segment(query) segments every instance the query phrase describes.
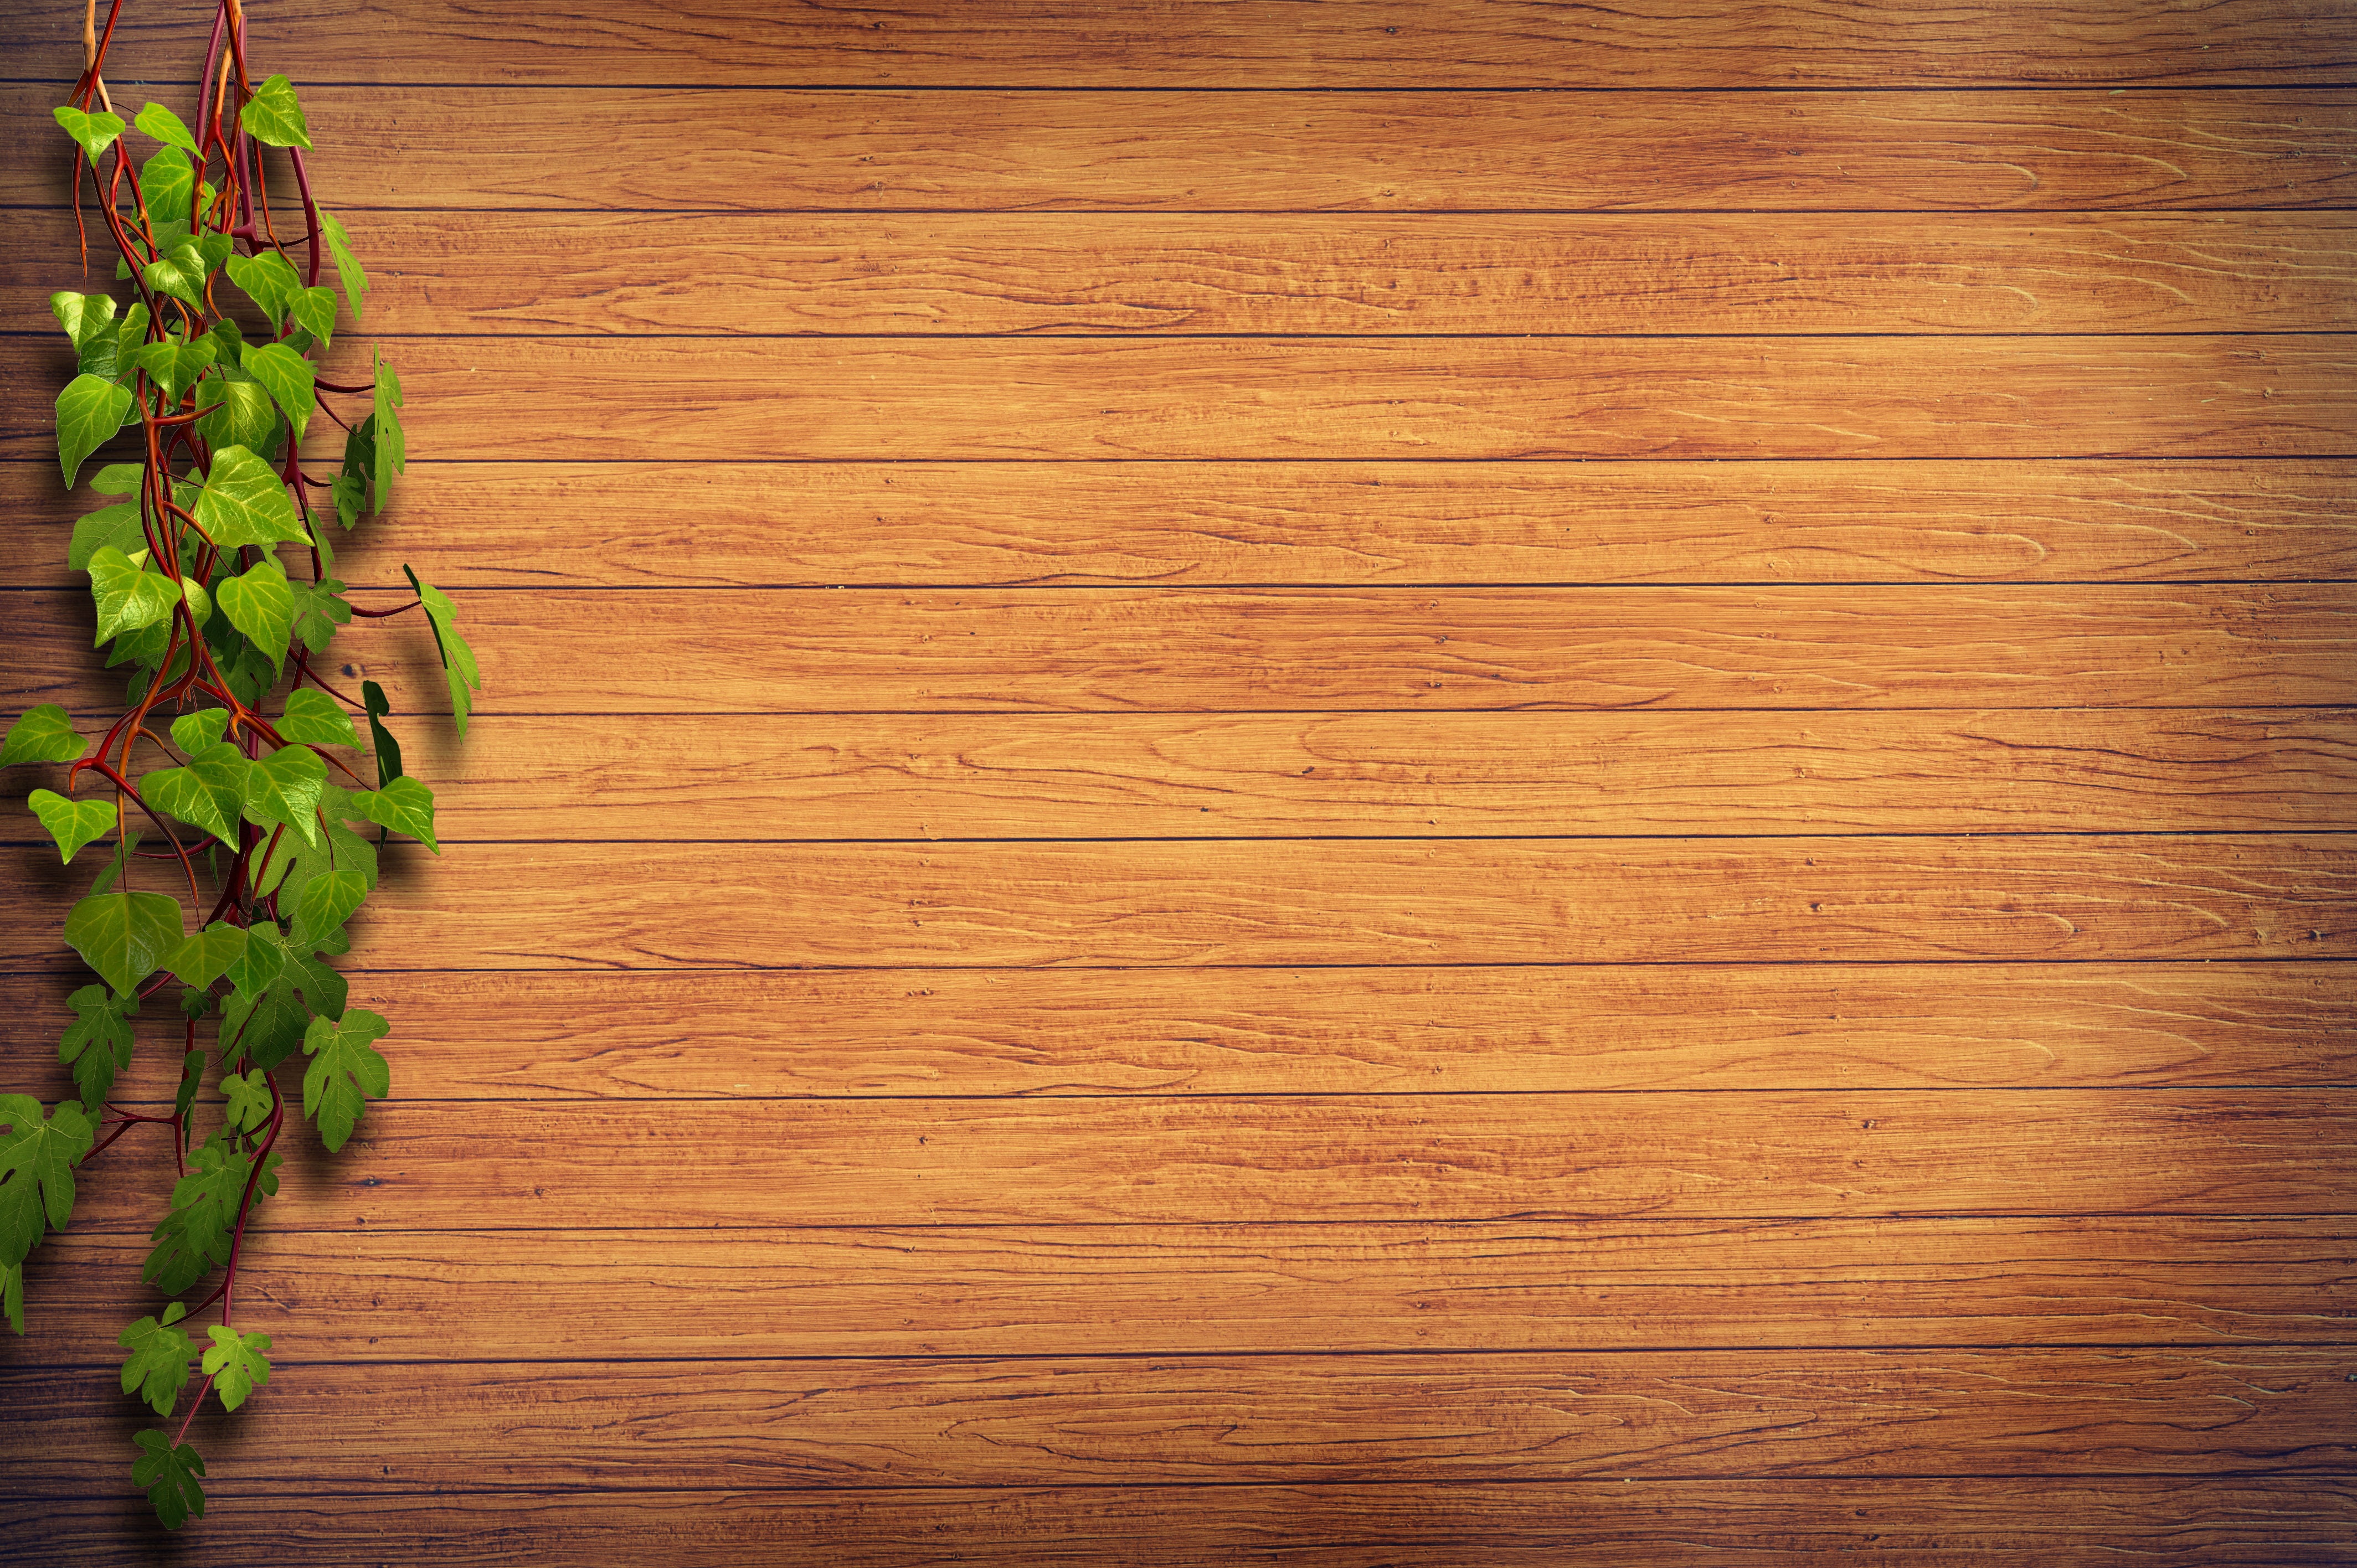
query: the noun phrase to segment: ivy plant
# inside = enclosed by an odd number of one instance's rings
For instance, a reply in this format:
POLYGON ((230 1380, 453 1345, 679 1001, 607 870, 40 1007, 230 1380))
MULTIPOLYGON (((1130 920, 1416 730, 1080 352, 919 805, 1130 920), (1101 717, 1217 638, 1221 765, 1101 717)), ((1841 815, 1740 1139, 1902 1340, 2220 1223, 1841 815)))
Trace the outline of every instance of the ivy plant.
POLYGON ((91 0, 83 73, 53 117, 67 141, 86 275, 93 219, 115 251, 114 290, 57 293, 50 303, 77 365, 56 401, 59 471, 69 490, 99 456, 89 487, 102 502, 74 523, 65 558, 90 581, 98 645, 129 680, 120 716, 86 720, 47 703, 18 715, 0 743, 0 768, 50 764, 59 789, 34 788, 26 802, 65 863, 96 866, 89 892, 66 915, 62 938, 98 977, 71 994, 58 1053, 76 1089, 52 1107, 27 1094, 0 1094, 0 1306, 24 1334, 23 1266, 29 1251, 71 1218, 78 1171, 135 1127, 171 1139, 177 1176, 162 1200, 143 1278, 167 1300, 122 1330, 122 1388, 164 1423, 137 1435, 131 1474, 167 1528, 204 1512, 203 1465, 187 1432, 208 1396, 232 1412, 269 1382, 271 1338, 237 1326, 238 1270, 255 1210, 274 1193, 288 1122, 308 1118, 333 1152, 390 1086, 382 1016, 347 1005, 347 983, 333 967, 394 832, 436 852, 434 791, 404 772, 382 688, 338 689, 329 649, 350 623, 421 611, 430 623, 461 736, 479 676, 448 597, 410 570, 408 603, 363 608, 334 575, 336 539, 382 510, 406 456, 399 377, 376 352, 367 381, 331 381, 317 368, 342 321, 360 322, 369 280, 339 222, 313 195, 309 122, 288 78, 253 74, 240 0, 221 0, 190 117, 149 102, 125 124, 101 75, 124 4, 113 0, 102 32, 91 0), (179 1058, 176 1098, 135 1109, 109 1098, 145 1033, 179 1058), (340 462, 329 472, 309 456, 340 432, 340 462))

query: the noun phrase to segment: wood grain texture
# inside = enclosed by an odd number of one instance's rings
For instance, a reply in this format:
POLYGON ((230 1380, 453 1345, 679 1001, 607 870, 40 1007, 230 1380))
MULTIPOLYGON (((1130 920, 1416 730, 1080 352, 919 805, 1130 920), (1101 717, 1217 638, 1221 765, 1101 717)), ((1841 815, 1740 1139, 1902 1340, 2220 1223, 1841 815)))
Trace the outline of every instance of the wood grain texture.
MULTIPOLYGON (((1284 216, 1113 214, 823 218, 768 215, 380 212, 353 221, 375 278, 367 323, 372 334, 1426 334, 2308 332, 2357 326, 2357 221, 2345 212, 2050 215, 1284 216)), ((27 247, 0 265, 0 312, 38 322, 57 277, 33 275, 76 244, 68 214, 24 213, 27 247)))
POLYGON ((2336 830, 2357 817, 2357 711, 2063 710, 1792 714, 1749 713, 1151 715, 768 716, 729 723, 727 746, 713 751, 711 718, 651 714, 622 724, 594 718, 518 716, 470 748, 434 724, 406 747, 405 767, 436 791, 441 841, 531 840, 555 825, 565 838, 886 839, 1349 837, 2020 832, 2078 832, 2336 830))
MULTIPOLYGON (((1082 91, 737 91, 689 88, 311 87, 303 95, 309 124, 335 155, 316 161, 317 195, 332 208, 473 209, 1414 211, 1471 210, 2092 210, 2330 208, 2346 204, 2357 144, 2357 90, 1832 92, 1800 94, 1082 91), (683 124, 759 130, 730 140, 725 157, 683 124)), ((70 162, 12 158, 0 170, 0 205, 69 206, 70 162)), ((47 83, 0 87, 0 130, 33 147, 56 141, 47 83)))
MULTIPOLYGON (((831 461, 909 460, 1698 458, 2335 457, 2357 452, 2357 346, 2349 338, 2184 337, 1612 338, 1609 339, 1238 339, 973 338, 948 340, 484 338, 413 340, 399 351, 413 451, 439 459, 741 462, 770 454, 831 461), (530 417, 537 405, 564 407, 562 421, 530 417)), ((0 456, 53 458, 52 371, 68 369, 61 338, 0 342, 0 456)), ((320 434, 318 463, 331 467, 341 444, 320 434)))
MULTIPOLYGON (((334 1159, 296 1140, 266 1219, 276 1230, 867 1226, 1248 1223, 2106 1215, 2346 1215, 2357 1125, 2347 1098, 2298 1088, 2115 1092, 2071 1090, 1277 1097, 684 1101, 661 1107, 583 1101, 507 1101, 456 1107, 403 1099, 374 1107, 334 1159)), ((81 1181, 73 1229, 145 1237, 156 1220, 155 1187, 173 1170, 167 1140, 147 1139, 107 1176, 81 1181)))
MULTIPOLYGON (((1569 15, 1539 0, 1350 0, 1308 7, 1266 0, 1156 6, 948 0, 858 5, 705 0, 652 12, 608 0, 585 0, 524 22, 502 9, 451 0, 289 1, 270 12, 267 64, 306 81, 600 84, 693 81, 717 85, 1438 88, 1745 87, 1824 85, 2344 82, 2357 64, 2357 37, 2343 8, 2309 0, 2228 0, 2193 9, 2163 4, 2039 5, 1999 0, 1914 11, 1866 4, 1674 4, 1662 0, 1569 15)), ((194 75, 203 53, 201 21, 169 15, 126 16, 114 52, 147 79, 194 75)), ((7 30, 38 70, 69 75, 79 66, 81 9, 61 0, 25 0, 7 30)))
MULTIPOLYGON (((2348 460, 2031 462, 1846 460, 1764 462, 771 464, 413 463, 387 515, 356 532, 337 559, 348 582, 399 589, 403 561, 443 586, 1219 585, 2267 580, 2357 577, 2357 464, 2348 460)), ((63 565, 62 531, 96 499, 64 496, 48 461, 0 461, 0 509, 56 525, 0 529, 0 586, 83 586, 63 565)))
MULTIPOLYGON (((1204 1563, 1311 1564, 1316 1568, 1523 1568, 1540 1553, 1549 1564, 1621 1568, 1637 1541, 1649 1568, 1782 1568, 1835 1555, 1887 1568, 2109 1568, 2123 1561, 2267 1565, 2338 1561, 2357 1545, 2357 1488, 2344 1477, 2265 1477, 2234 1476, 2090 1478, 1753 1480, 1665 1481, 1636 1478, 1500 1484, 1130 1487, 647 1492, 566 1489, 562 1495, 437 1491, 220 1497, 209 1506, 207 1529, 171 1539, 177 1563, 389 1561, 459 1568, 499 1568, 528 1542, 532 1562, 572 1568, 739 1568, 748 1562, 819 1559, 848 1568, 901 1568, 953 1552, 958 1562, 1011 1564, 1115 1563, 1145 1568, 1189 1568, 1204 1563)), ((160 1528, 110 1502, 76 1495, 0 1499, 0 1529, 30 1532, 78 1564, 145 1568, 163 1544, 160 1528)))
MULTIPOLYGON (((434 861, 407 844, 352 930, 419 969, 1495 964, 2344 959, 2357 953, 2357 836, 1971 838, 1785 838, 1746 841, 1236 841, 1113 843, 767 844, 676 843, 641 851, 593 843, 477 845, 434 861)), ((56 929, 87 876, 56 864, 51 844, 14 848, 26 895, 0 912, 0 964, 62 969, 56 929)))
MULTIPOLYGON (((482 714, 1055 713, 1562 709, 1846 709, 2343 704, 2352 701, 2357 592, 2344 586, 2190 587, 1717 588, 826 591, 463 591, 455 596, 483 669, 482 714)), ((0 673, 0 706, 56 703, 83 713, 119 703, 123 681, 91 656, 91 600, 84 594, 15 596, 16 662, 0 673)), ((447 694, 427 630, 412 618, 339 645, 341 678, 381 680, 398 713, 445 711, 447 694)))
MULTIPOLYGON (((2357 1078, 2357 968, 2346 964, 2157 964, 1631 967, 1019 972, 911 971, 440 974, 353 968, 351 1000, 397 1021, 400 1096, 429 1101, 916 1096, 1402 1093, 1682 1090, 2287 1087, 2345 1085, 2357 1078), (501 999, 498 1032, 481 1028, 486 994, 501 999)), ((69 1016, 64 995, 86 975, 0 977, 7 1017, 41 1020, 10 1058, 24 1081, 66 1085, 51 1040, 69 1016)), ((180 1067, 167 1050, 138 1061, 123 1081, 130 1098, 170 1098, 180 1067)), ((385 944, 367 943, 354 963, 400 957, 385 944)))
MULTIPOLYGON (((222 1496, 359 1487, 541 1490, 557 1475, 576 1487, 639 1482, 654 1465, 681 1487, 1047 1484, 1089 1475, 1107 1481, 1340 1482, 1621 1477, 2199 1474, 2262 1465, 2279 1475, 2346 1473, 2348 1349, 1813 1352, 1461 1357, 780 1363, 535 1366, 300 1367, 230 1424, 209 1409, 189 1435, 239 1460, 217 1483, 222 1496)), ((60 1380, 0 1375, 30 1454, 17 1469, 27 1490, 78 1489, 88 1468, 110 1461, 133 1420, 110 1376, 60 1380)))
MULTIPOLYGON (((241 1327, 271 1334, 278 1353, 307 1363, 879 1356, 1269 1353, 2292 1343, 2347 1346, 2357 1299, 2347 1219, 1944 1219, 1759 1222, 1594 1221, 1584 1224, 908 1228, 694 1230, 285 1232, 257 1227, 242 1262, 241 1327)), ((27 1339, 5 1361, 22 1369, 118 1368, 121 1296, 145 1260, 146 1239, 76 1230, 49 1241, 27 1270, 27 1339)))

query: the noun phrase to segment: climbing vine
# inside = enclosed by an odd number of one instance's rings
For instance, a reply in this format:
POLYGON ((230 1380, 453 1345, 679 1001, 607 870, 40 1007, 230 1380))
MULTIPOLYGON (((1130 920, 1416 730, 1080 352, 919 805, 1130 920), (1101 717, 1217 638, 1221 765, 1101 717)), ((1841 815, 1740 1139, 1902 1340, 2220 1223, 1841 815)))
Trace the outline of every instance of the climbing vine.
POLYGON ((204 1464, 186 1434, 207 1397, 233 1412, 269 1379, 269 1337, 238 1326, 239 1271, 255 1209, 275 1191, 299 1066, 299 1110, 333 1152, 390 1083, 382 1015, 347 1005, 347 985, 328 960, 349 950, 346 925, 377 883, 379 851, 396 832, 436 852, 433 791, 404 772, 382 688, 363 681, 357 698, 323 679, 333 640, 350 622, 423 611, 438 649, 461 736, 479 679, 447 596, 404 567, 414 597, 384 608, 356 605, 334 573, 336 538, 382 509, 405 460, 399 378, 377 353, 366 382, 330 381, 317 369, 343 316, 360 321, 369 282, 341 225, 314 197, 307 116, 286 76, 254 74, 240 0, 220 0, 190 120, 155 102, 122 120, 101 73, 124 1, 113 0, 102 30, 91 0, 82 74, 53 118, 72 144, 75 209, 85 275, 96 225, 112 246, 119 291, 55 294, 50 303, 78 362, 56 405, 59 470, 69 489, 103 446, 129 451, 89 480, 101 504, 73 524, 66 561, 88 577, 106 668, 128 667, 124 710, 93 743, 65 707, 39 705, 17 717, 0 744, 0 766, 70 764, 27 801, 67 865, 103 845, 94 883, 66 917, 63 940, 100 978, 72 993, 59 1053, 79 1092, 47 1110, 31 1095, 0 1094, 0 1301, 24 1334, 23 1263, 48 1230, 67 1228, 81 1168, 126 1135, 169 1138, 177 1168, 143 1276, 167 1301, 122 1331, 122 1387, 162 1421, 137 1434, 132 1474, 168 1528, 204 1512, 204 1464), (109 1098, 145 1032, 180 1058, 177 1097, 136 1109, 109 1098), (306 467, 327 425, 341 432, 340 463, 330 475, 306 467))

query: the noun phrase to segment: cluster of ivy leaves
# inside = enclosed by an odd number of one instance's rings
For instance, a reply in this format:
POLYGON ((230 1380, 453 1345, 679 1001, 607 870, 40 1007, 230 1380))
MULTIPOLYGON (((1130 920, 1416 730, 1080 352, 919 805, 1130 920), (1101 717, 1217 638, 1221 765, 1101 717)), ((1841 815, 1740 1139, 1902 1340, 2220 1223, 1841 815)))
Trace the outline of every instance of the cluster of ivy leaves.
MULTIPOLYGON (((99 467, 89 487, 102 502, 74 523, 66 559, 88 576, 106 666, 127 667, 126 712, 95 744, 61 706, 39 705, 17 717, 0 743, 0 767, 65 764, 60 789, 33 789, 27 802, 67 864, 108 840, 92 885, 66 918, 63 939, 99 978, 72 993, 59 1053, 77 1092, 49 1108, 27 1094, 0 1095, 0 1308, 24 1334, 23 1262, 72 1212, 77 1166, 125 1133, 154 1122, 169 1132, 178 1169, 143 1276, 162 1296, 179 1298, 219 1273, 221 1282, 195 1305, 175 1298, 123 1330, 122 1389, 168 1419, 199 1371, 206 1380, 176 1432, 139 1432, 133 1475, 167 1527, 203 1512, 203 1462, 184 1437, 207 1389, 231 1412, 269 1379, 268 1337, 234 1325, 237 1254, 251 1214, 274 1190, 292 1088, 277 1076, 300 1058, 301 1110, 331 1152, 350 1139, 368 1101, 390 1092, 382 1016, 347 1005, 348 986, 330 961, 349 950, 348 923, 378 882, 380 851, 395 832, 436 852, 434 792, 404 771, 382 690, 371 681, 353 702, 315 671, 356 612, 334 570, 335 536, 382 509, 406 456, 399 379, 377 354, 365 387, 324 384, 314 359, 331 346, 340 311, 359 321, 369 281, 340 223, 308 198, 296 220, 251 187, 268 148, 308 150, 308 124, 285 77, 245 82, 242 16, 229 5, 236 91, 198 134, 164 105, 148 103, 133 125, 158 146, 135 167, 124 121, 101 108, 96 60, 56 120, 75 144, 77 206, 85 172, 97 183, 124 295, 59 293, 50 302, 78 369, 56 402, 59 466, 69 489, 99 448, 134 430, 144 456, 99 467), (122 1110, 108 1100, 149 1017, 180 1064, 170 1112, 122 1110), (306 433, 329 420, 346 432, 332 478, 305 471, 306 433), (193 1319, 218 1301, 221 1321, 192 1339, 193 1319), (324 246, 339 286, 319 284, 324 246), (348 420, 328 399, 361 399, 348 420)), ((411 572, 414 604, 430 622, 462 736, 479 674, 448 597, 411 572)))

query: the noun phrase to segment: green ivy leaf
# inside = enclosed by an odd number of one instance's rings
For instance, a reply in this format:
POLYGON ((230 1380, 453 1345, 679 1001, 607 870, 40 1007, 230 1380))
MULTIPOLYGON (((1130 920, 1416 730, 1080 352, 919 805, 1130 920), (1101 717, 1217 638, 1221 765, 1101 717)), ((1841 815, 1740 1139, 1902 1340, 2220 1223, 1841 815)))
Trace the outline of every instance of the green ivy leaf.
POLYGON ((247 930, 223 920, 217 920, 186 938, 164 962, 186 984, 199 991, 207 990, 243 957, 248 944, 247 930))
POLYGON ((235 1411, 250 1395, 254 1388, 267 1383, 271 1365, 262 1352, 271 1348, 271 1337, 261 1333, 240 1334, 217 1325, 207 1329, 213 1347, 203 1353, 202 1369, 214 1380, 213 1390, 226 1411, 235 1411))
POLYGON ((134 1482, 144 1487, 159 1521, 168 1530, 178 1530, 189 1517, 203 1517, 206 1498, 199 1478, 206 1473, 204 1464, 192 1444, 182 1444, 175 1447, 163 1432, 146 1429, 134 1435, 141 1453, 134 1466, 134 1482))
POLYGON ((268 545, 282 542, 308 544, 311 536, 299 521, 284 482, 268 463, 244 446, 231 446, 218 449, 191 512, 215 545, 225 550, 248 545, 268 545))
POLYGON ((145 546, 140 503, 126 500, 82 515, 77 521, 68 547, 68 564, 70 569, 87 571, 93 555, 103 546, 126 555, 145 546))
POLYGON ((350 623, 352 613, 350 605, 338 596, 346 585, 330 577, 321 582, 294 585, 298 605, 293 631, 314 655, 324 653, 330 645, 337 628, 350 623))
MULTIPOLYGON (((252 1155, 232 1146, 227 1133, 217 1133, 190 1156, 191 1171, 172 1187, 170 1211, 150 1234, 156 1241, 142 1275, 167 1295, 180 1294, 217 1264, 226 1262, 247 1180, 253 1167, 252 1155)), ((254 1186, 255 1203, 278 1190, 275 1171, 282 1158, 272 1153, 254 1186)))
POLYGON ((61 291, 49 296, 52 312, 78 350, 93 339, 104 338, 111 353, 114 337, 114 320, 117 303, 110 295, 87 295, 61 291))
POLYGON ((375 360, 372 394, 371 435, 374 449, 372 479, 376 510, 380 514, 389 499, 394 474, 405 471, 405 436, 397 413, 404 400, 398 376, 378 349, 375 360))
POLYGON ((140 276, 149 288, 179 300, 200 311, 204 308, 204 291, 210 272, 207 250, 196 240, 183 238, 142 268, 140 276))
POLYGON ((294 829, 307 845, 320 844, 319 808, 326 781, 326 768, 320 757, 307 746, 291 743, 253 762, 247 775, 243 811, 247 819, 264 826, 283 825, 294 829))
POLYGON ((292 942, 305 948, 316 946, 318 940, 341 927, 365 898, 370 883, 358 869, 334 869, 313 875, 303 885, 290 935, 292 942))
POLYGON ((64 933, 67 942, 119 993, 129 995, 184 939, 184 911, 177 899, 167 895, 121 890, 94 894, 78 902, 69 913, 64 933))
POLYGON ((283 564, 274 556, 265 556, 243 575, 221 580, 216 588, 216 600, 232 627, 249 639, 257 650, 270 659, 274 672, 282 669, 296 606, 283 564))
POLYGON ((284 739, 318 745, 358 746, 358 736, 349 717, 328 693, 307 687, 290 693, 284 714, 273 726, 284 739))
POLYGON ((397 741, 380 721, 392 712, 382 685, 372 681, 363 681, 361 689, 364 709, 369 719, 372 746, 379 768, 381 791, 404 774, 403 760, 397 741))
POLYGON ((193 166, 186 151, 169 145, 150 156, 141 167, 140 188, 151 221, 157 223, 171 222, 185 230, 190 223, 197 182, 193 166))
POLYGON ((179 579, 183 598, 188 607, 193 625, 200 630, 210 620, 212 611, 210 601, 202 585, 193 579, 184 576, 179 579))
POLYGON ((208 707, 187 714, 173 721, 170 731, 175 746, 184 752, 193 755, 224 739, 230 714, 226 708, 208 707))
POLYGON ((241 352, 241 366, 268 391, 285 414, 297 440, 301 438, 309 418, 316 410, 315 371, 311 364, 292 349, 281 342, 257 347, 247 345, 241 352))
POLYGON ((433 854, 439 854, 434 826, 434 795, 426 786, 413 778, 397 777, 385 783, 378 791, 352 793, 350 804, 367 820, 420 840, 433 854))
POLYGON ((140 832, 131 831, 123 835, 109 861, 93 881, 91 892, 94 895, 108 892, 128 864, 131 854, 136 851, 143 836, 140 832))
POLYGON ((304 1114, 316 1120, 324 1145, 331 1152, 341 1149, 364 1111, 364 1099, 381 1099, 390 1091, 390 1067, 371 1044, 388 1034, 389 1025, 381 1015, 365 1009, 352 1009, 339 1024, 315 1017, 307 1026, 303 1042, 305 1052, 313 1058, 304 1075, 304 1114))
MULTIPOLYGON (((238 996, 249 1000, 263 994, 280 979, 286 961, 279 928, 270 920, 258 920, 249 930, 246 947, 225 972, 238 996)), ((225 1044, 229 1037, 225 1031, 223 1037, 225 1044)))
POLYGON ((140 1006, 136 996, 115 996, 103 985, 90 985, 77 990, 67 1000, 78 1017, 64 1032, 59 1048, 59 1060, 70 1067, 84 1109, 94 1113, 100 1110, 117 1073, 128 1068, 133 1057, 135 1039, 129 1018, 136 1015, 140 1006))
POLYGON ((10 1130, 0 1137, 0 1262, 17 1264, 42 1238, 44 1219, 48 1230, 66 1230, 76 1194, 71 1169, 91 1147, 95 1130, 78 1102, 61 1101, 44 1121, 40 1102, 25 1095, 0 1095, 0 1119, 10 1130))
POLYGON ((119 463, 103 466, 89 483, 94 494, 109 496, 135 495, 143 488, 145 470, 141 463, 119 463))
POLYGON ((124 128, 124 121, 111 113, 86 113, 68 105, 52 109, 54 121, 81 147, 93 166, 101 155, 121 135, 124 128))
POLYGON ((76 851, 114 828, 117 822, 117 809, 112 802, 91 800, 76 801, 44 789, 33 790, 27 802, 58 845, 64 864, 70 864, 76 851))
POLYGON ((302 110, 289 79, 283 74, 270 76, 254 92, 240 113, 240 125, 257 140, 272 146, 312 148, 302 110))
POLYGON ((94 551, 88 567, 98 614, 96 643, 102 643, 122 632, 136 630, 166 619, 183 596, 178 583, 145 570, 145 561, 135 562, 112 546, 102 546, 94 551))
POLYGON ((137 351, 137 363, 149 378, 163 388, 167 404, 177 405, 183 392, 192 385, 213 360, 216 344, 209 333, 191 341, 184 341, 177 337, 142 345, 137 351))
POLYGON ((132 390, 96 374, 78 374, 56 400, 59 464, 67 486, 70 489, 84 460, 120 428, 133 405, 132 390))
POLYGON ((243 812, 248 776, 253 767, 233 744, 217 740, 193 751, 188 767, 160 769, 146 774, 139 780, 139 795, 152 807, 212 835, 233 849, 238 846, 238 824, 243 812))
POLYGON ((275 405, 261 384, 251 381, 219 380, 207 383, 206 397, 216 404, 197 422, 197 432, 216 453, 231 446, 247 449, 264 457, 274 444, 282 424, 275 405))
POLYGON ((231 1073, 221 1080, 220 1087, 226 1098, 225 1114, 229 1124, 242 1132, 249 1132, 260 1127, 269 1119, 272 1107, 272 1094, 267 1072, 259 1068, 243 1074, 231 1073))
POLYGON ((335 291, 323 285, 305 288, 295 298, 291 306, 291 317, 295 327, 313 334, 323 351, 329 346, 338 308, 335 291))
POLYGON ((133 123, 138 130, 152 139, 182 148, 191 155, 199 152, 199 145, 194 136, 177 114, 167 107, 150 101, 139 111, 133 123))
POLYGON ((473 651, 455 628, 455 607, 445 593, 422 580, 406 564, 403 569, 425 607, 444 666, 452 697, 453 711, 459 735, 463 739, 471 705, 470 689, 479 691, 482 685, 473 651))
POLYGON ((328 245, 349 310, 356 324, 361 319, 369 280, 360 262, 350 247, 347 231, 339 220, 323 207, 317 209, 321 234, 328 245))
POLYGON ((27 710, 10 727, 0 746, 0 767, 30 762, 70 762, 79 759, 87 748, 87 741, 77 732, 64 708, 54 704, 41 704, 27 710))
POLYGON ((270 250, 253 256, 231 255, 224 265, 233 284, 260 307, 274 324, 283 320, 294 300, 304 292, 299 273, 280 252, 270 250))
POLYGON ((173 1302, 167 1305, 160 1322, 155 1317, 143 1317, 123 1330, 116 1343, 130 1352, 121 1371, 121 1388, 125 1394, 136 1394, 160 1417, 169 1415, 190 1374, 190 1343, 186 1331, 175 1326, 188 1315, 184 1303, 173 1302))

